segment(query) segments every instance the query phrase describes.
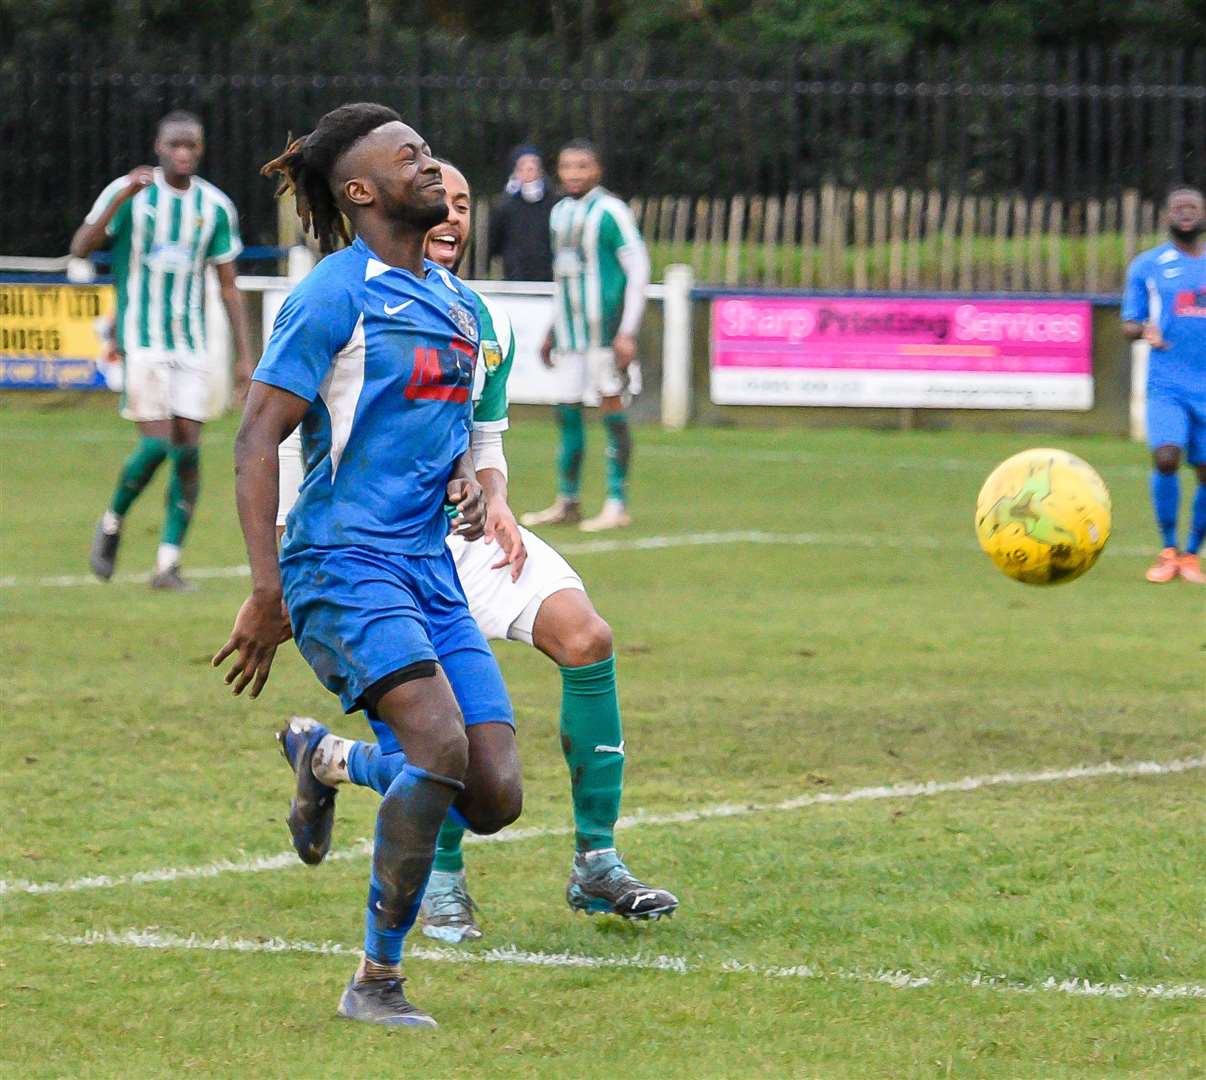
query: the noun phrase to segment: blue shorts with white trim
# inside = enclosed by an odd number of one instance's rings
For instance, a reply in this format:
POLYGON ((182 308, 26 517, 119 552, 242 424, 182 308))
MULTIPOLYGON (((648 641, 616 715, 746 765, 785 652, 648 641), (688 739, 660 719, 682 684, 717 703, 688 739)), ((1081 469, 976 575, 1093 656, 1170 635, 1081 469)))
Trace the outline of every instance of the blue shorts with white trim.
POLYGON ((324 686, 339 697, 346 713, 365 707, 361 696, 379 680, 420 661, 438 661, 447 676, 467 725, 500 721, 514 726, 513 710, 495 658, 471 614, 456 573, 453 557, 447 549, 434 556, 402 556, 357 546, 331 548, 306 548, 281 558, 282 584, 297 646, 324 686))

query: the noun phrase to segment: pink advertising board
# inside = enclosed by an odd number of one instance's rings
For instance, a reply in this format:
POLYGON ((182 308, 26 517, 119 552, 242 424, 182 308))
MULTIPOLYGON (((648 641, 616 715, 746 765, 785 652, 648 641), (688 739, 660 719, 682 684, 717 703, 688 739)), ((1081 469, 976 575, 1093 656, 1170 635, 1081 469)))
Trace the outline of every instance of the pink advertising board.
POLYGON ((732 295, 713 298, 711 312, 711 398, 717 404, 1089 410, 1093 403, 1091 306, 1088 302, 1054 300, 777 297, 732 295))

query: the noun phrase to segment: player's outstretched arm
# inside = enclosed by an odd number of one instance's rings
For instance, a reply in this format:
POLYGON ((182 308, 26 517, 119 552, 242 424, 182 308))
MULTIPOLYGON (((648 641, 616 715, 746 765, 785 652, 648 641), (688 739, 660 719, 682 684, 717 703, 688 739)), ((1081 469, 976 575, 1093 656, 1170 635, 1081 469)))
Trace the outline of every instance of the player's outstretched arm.
POLYGON ((103 209, 95 207, 86 220, 77 229, 70 243, 70 254, 76 258, 86 258, 105 245, 109 238, 108 229, 113 219, 125 203, 141 190, 153 182, 153 169, 149 166, 138 166, 128 174, 126 186, 107 202, 103 209))
POLYGON ((221 298, 231 326, 236 351, 235 368, 235 392, 239 400, 244 400, 249 389, 251 376, 254 366, 251 349, 247 314, 243 296, 237 287, 234 261, 217 263, 216 270, 219 282, 221 298))
POLYGON ((252 698, 257 697, 267 681, 277 646, 289 637, 288 621, 285 617, 276 543, 276 522, 279 493, 278 445, 301 421, 309 402, 275 386, 253 381, 235 446, 236 502, 249 560, 252 582, 251 594, 241 607, 227 642, 212 659, 215 668, 232 655, 236 657, 224 679, 237 696, 250 685, 252 698))

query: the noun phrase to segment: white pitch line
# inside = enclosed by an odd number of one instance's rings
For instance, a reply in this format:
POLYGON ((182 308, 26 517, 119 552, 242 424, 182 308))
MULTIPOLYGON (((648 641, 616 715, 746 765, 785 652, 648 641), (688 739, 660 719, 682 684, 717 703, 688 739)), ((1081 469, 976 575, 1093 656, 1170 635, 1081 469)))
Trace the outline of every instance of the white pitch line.
MULTIPOLYGON (((130 584, 148 584, 151 572, 116 573, 107 583, 90 574, 55 575, 36 578, 21 578, 14 576, 0 576, 0 588, 11 588, 32 587, 36 588, 79 587, 130 584)), ((187 575, 191 578, 204 579, 244 578, 251 576, 249 567, 245 564, 235 566, 190 568, 187 575)))
MULTIPOLYGON (((573 542, 559 545, 558 550, 565 555, 585 555, 632 551, 653 551, 687 547, 707 547, 746 544, 778 546, 827 546, 876 550, 978 550, 974 543, 951 544, 935 537, 808 532, 779 533, 755 530, 737 530, 720 532, 700 532, 573 542)), ((0 576, 0 588, 38 588, 81 587, 122 584, 146 584, 150 573, 119 573, 106 583, 89 574, 59 575, 31 578, 0 576)), ((250 572, 246 565, 188 569, 188 576, 197 579, 246 578, 250 572)), ((1110 555, 1137 557, 1150 554, 1149 547, 1107 547, 1110 555)))
MULTIPOLYGON (((900 990, 959 987, 1021 994, 1054 993, 1097 998, 1206 999, 1206 986, 1194 983, 1142 984, 1127 980, 1115 983, 1096 983, 1086 979, 1049 977, 1036 982, 980 973, 972 976, 919 975, 902 969, 831 969, 805 964, 790 966, 769 966, 728 959, 719 963, 679 956, 636 954, 599 955, 533 952, 512 945, 478 950, 417 946, 406 949, 409 959, 434 962, 491 964, 578 969, 631 969, 679 974, 740 974, 772 979, 787 978, 879 984, 900 990)), ((264 940, 223 937, 205 940, 194 934, 186 937, 151 928, 122 931, 90 931, 82 935, 52 937, 46 940, 73 946, 105 945, 149 949, 249 953, 299 953, 316 955, 359 956, 359 948, 332 941, 316 943, 273 938, 264 940)))
MULTIPOLYGON (((664 814, 637 813, 619 818, 617 829, 694 823, 713 819, 795 811, 814 806, 897 799, 927 798, 945 794, 970 792, 985 788, 1045 784, 1106 777, 1158 777, 1206 768, 1206 755, 1163 762, 1100 763, 1096 765, 1031 772, 1005 772, 946 781, 929 780, 859 788, 844 792, 816 792, 769 804, 723 804, 664 814)), ((99 875, 59 881, 0 880, 0 897, 9 894, 41 895, 212 878, 231 873, 258 873, 300 866, 293 852, 235 860, 224 859, 198 866, 161 868, 118 875, 99 875)), ((476 843, 511 843, 534 839, 569 835, 574 830, 563 826, 511 829, 489 836, 466 834, 465 841, 476 843)), ((361 839, 327 856, 327 862, 367 857, 372 851, 372 840, 361 839)))

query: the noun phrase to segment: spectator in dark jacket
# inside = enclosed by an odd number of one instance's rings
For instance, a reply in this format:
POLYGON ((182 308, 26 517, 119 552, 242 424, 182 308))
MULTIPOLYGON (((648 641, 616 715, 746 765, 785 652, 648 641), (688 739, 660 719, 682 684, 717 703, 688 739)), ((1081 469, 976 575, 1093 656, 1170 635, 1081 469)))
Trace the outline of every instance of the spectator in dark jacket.
POLYGON ((503 259, 504 276, 507 280, 530 281, 552 281, 552 259, 549 232, 549 217, 556 198, 546 180, 540 155, 533 146, 521 146, 513 154, 513 170, 506 188, 508 195, 490 216, 488 244, 489 258, 499 256, 503 259))

